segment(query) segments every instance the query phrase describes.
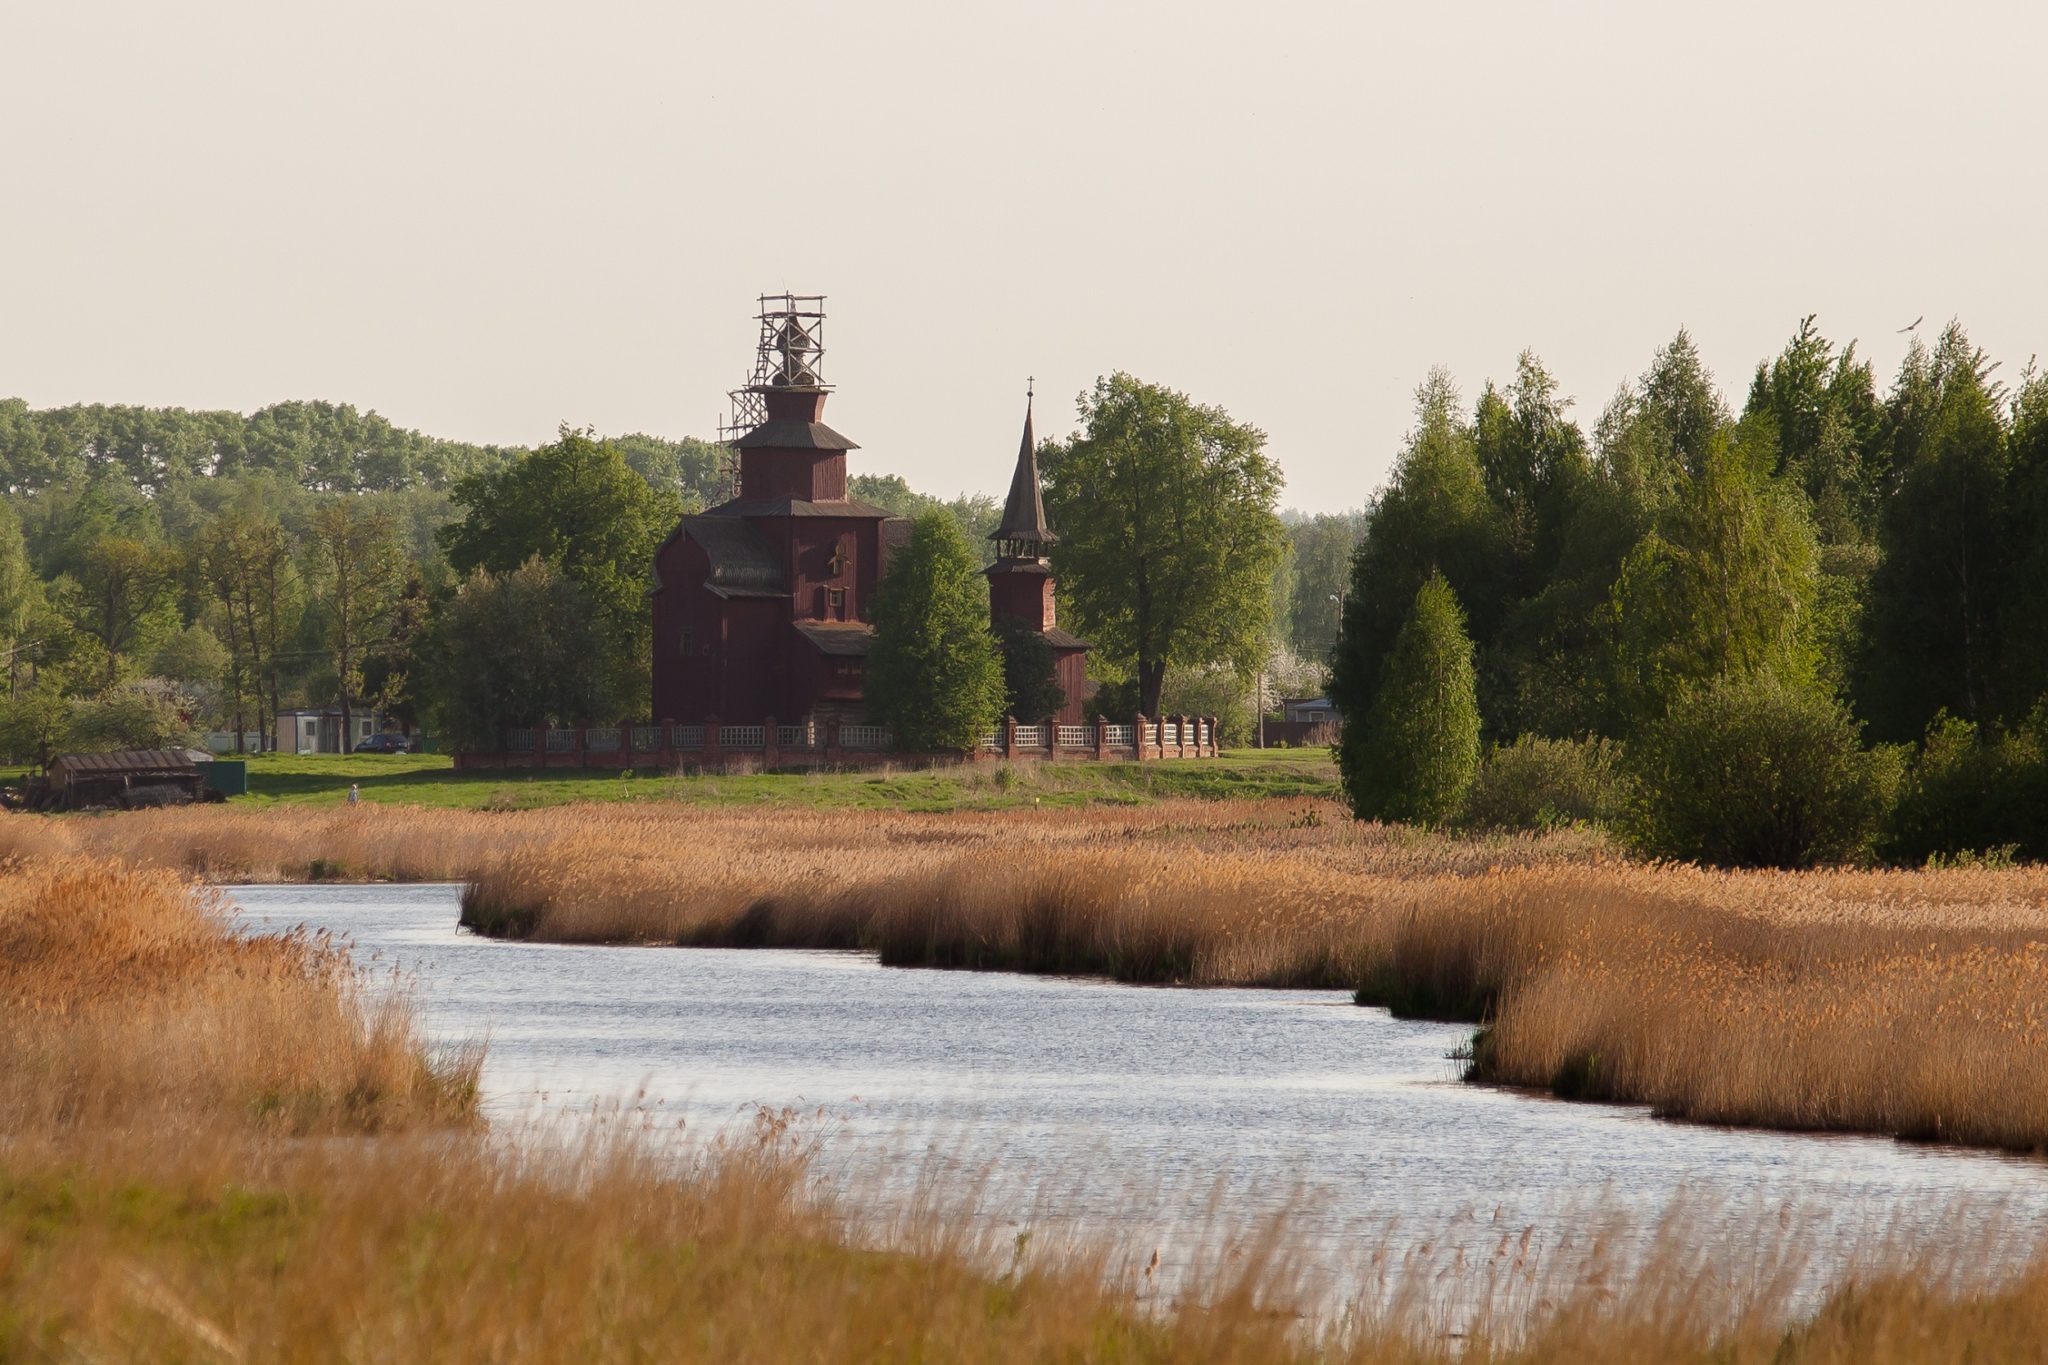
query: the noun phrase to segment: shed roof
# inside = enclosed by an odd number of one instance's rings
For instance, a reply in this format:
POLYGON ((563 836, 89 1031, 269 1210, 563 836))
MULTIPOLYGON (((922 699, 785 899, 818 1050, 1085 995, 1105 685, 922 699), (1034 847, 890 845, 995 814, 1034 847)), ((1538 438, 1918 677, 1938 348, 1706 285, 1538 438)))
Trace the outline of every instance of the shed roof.
POLYGON ((94 753, 70 753, 59 755, 50 761, 49 771, 52 776, 77 776, 96 775, 119 776, 174 774, 189 774, 195 771, 195 764, 188 752, 180 750, 135 750, 94 753))

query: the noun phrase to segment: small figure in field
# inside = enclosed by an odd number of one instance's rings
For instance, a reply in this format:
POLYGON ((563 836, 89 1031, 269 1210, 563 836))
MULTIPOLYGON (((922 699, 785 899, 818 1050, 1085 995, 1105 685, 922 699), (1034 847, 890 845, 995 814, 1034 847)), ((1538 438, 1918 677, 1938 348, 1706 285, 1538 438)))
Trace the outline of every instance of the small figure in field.
POLYGON ((346 800, 348 805, 352 807, 360 804, 360 797, 359 784, 352 782, 349 788, 346 800))

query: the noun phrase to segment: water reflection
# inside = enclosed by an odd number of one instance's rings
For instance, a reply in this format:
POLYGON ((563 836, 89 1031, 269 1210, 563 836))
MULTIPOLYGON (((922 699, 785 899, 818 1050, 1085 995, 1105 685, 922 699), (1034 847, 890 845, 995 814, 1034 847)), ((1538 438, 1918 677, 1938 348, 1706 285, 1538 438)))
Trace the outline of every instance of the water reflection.
POLYGON ((1883 1237, 1952 1236, 1960 1222, 1983 1230, 2000 1209, 2018 1236, 2030 1236, 2048 1209, 2048 1171, 2034 1161, 1867 1139, 1759 1133, 1664 1123, 1637 1109, 1564 1103, 1459 1084, 1449 1055, 1469 1031, 1355 1008, 1342 993, 1136 988, 1088 981, 881 968, 864 955, 797 951, 626 949, 500 943, 457 932, 454 887, 243 887, 232 892, 255 932, 305 924, 346 936, 360 960, 413 978, 432 1034, 450 1040, 487 1035, 486 1111, 499 1120, 585 1111, 623 1098, 701 1132, 761 1105, 821 1110, 831 1119, 825 1168, 833 1178, 873 1193, 876 1177, 941 1161, 972 1175, 981 1216, 1143 1227, 1145 1237, 1187 1235, 1221 1206, 1240 1222, 1286 1213, 1293 1236, 1354 1260, 1359 1249, 1467 1236, 1475 1249, 1531 1223, 1551 1238, 1622 1212, 1646 1225, 1688 1191, 1704 1228, 1742 1237, 1788 1218, 1813 1221, 1829 1274, 1883 1237))

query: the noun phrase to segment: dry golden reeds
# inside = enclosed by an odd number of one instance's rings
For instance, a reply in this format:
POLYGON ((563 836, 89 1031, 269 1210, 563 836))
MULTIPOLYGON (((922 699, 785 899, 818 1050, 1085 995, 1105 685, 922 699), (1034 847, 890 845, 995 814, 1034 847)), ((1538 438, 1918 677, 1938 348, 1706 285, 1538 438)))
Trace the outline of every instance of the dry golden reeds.
POLYGON ((403 995, 367 993, 340 948, 305 937, 245 938, 231 932, 218 897, 170 873, 75 857, 0 863, 0 1107, 7 1133, 38 1133, 109 1124, 146 1125, 230 1113, 295 1130, 357 1130, 466 1119, 473 1105, 475 1058, 428 1058, 403 995))
MULTIPOLYGON (((2033 1361, 2048 1333, 2048 1256, 2001 1279, 1959 1239, 1944 1256, 1898 1257, 1835 1291, 1808 1320, 1786 1326, 1797 1235, 1738 1265, 1704 1252, 1681 1212, 1635 1263, 1612 1263, 1595 1234, 1578 1256, 1546 1261, 1524 1232, 1477 1261, 1379 1256, 1376 1291, 1353 1312, 1308 1321, 1279 1229, 1251 1234, 1158 1292, 1148 1264, 1073 1243, 1038 1252, 938 1201, 878 1221, 819 1199, 806 1179, 807 1135, 785 1115, 763 1114, 752 1133, 678 1151, 652 1144, 625 1119, 571 1144, 491 1141, 462 1124, 464 1072, 427 1067, 402 1004, 373 1004, 339 952, 303 938, 245 940, 228 931, 215 901, 177 875, 68 854, 0 865, 0 1359, 310 1361, 335 1359, 473 1361, 1217 1361, 1256 1365, 1544 1365, 1679 1361, 1730 1365, 2033 1361), (1439 1311, 1461 1288, 1474 1313, 1439 1311)), ((1065 937, 1109 952, 1172 945, 1206 962, 1228 906, 1223 890, 1188 930, 1161 897, 1133 901, 1128 924, 1075 939, 1098 877, 1142 871, 1096 849, 1022 911, 969 868, 926 867, 931 901, 967 905, 968 922, 903 928, 949 943, 979 924, 1014 945, 1065 937)), ((1553 892, 1598 884, 1603 868, 1542 867, 1467 876, 1484 891, 1453 936, 1427 933, 1446 900, 1411 900, 1392 932, 1395 957, 1457 979, 1515 975, 1546 952, 1543 903, 1517 899, 1519 879, 1543 871, 1553 892)), ((1728 945, 1732 957, 1765 961, 1779 926, 1763 915, 1728 945)), ((1648 940, 1684 946, 1675 898, 1645 920, 1648 940)), ((874 888, 845 884, 839 904, 851 915, 874 888)), ((1379 855, 1330 851, 1328 865, 1379 855)))
POLYGON ((2048 869, 1724 873, 1624 861, 1589 834, 1463 840, 1348 821, 1331 805, 1285 801, 1170 801, 1142 807, 923 814, 589 805, 501 814, 390 809, 151 812, 108 819, 0 822, 0 844, 86 850, 227 879, 334 875, 465 880, 465 918, 481 930, 572 942, 870 947, 891 963, 1103 974, 1130 981, 1359 988, 1364 999, 1415 1014, 1489 1021, 1477 1058, 1486 1079, 1650 1104, 1663 1113, 1718 1122, 1866 1131, 2022 1149, 2047 1146, 2048 869))

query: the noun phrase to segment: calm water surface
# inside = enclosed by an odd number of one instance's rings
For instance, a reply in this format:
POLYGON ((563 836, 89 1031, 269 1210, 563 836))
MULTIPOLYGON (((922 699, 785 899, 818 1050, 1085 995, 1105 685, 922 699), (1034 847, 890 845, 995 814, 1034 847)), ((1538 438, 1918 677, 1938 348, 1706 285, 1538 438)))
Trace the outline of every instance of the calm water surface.
POLYGON ((1450 1053, 1470 1037, 1466 1028, 1398 1021, 1336 993, 1148 988, 999 974, 885 969, 863 955, 804 951, 639 949, 503 943, 458 932, 453 886, 234 888, 252 932, 304 925, 346 936, 359 960, 409 977, 437 1039, 487 1038, 486 1107, 498 1119, 576 1112, 625 1099, 704 1131, 763 1106, 824 1109, 842 1174, 908 1167, 906 1152, 970 1163, 980 1175, 985 1207, 1156 1229, 1199 1222, 1218 1194, 1238 1219, 1287 1210, 1296 1233, 1342 1246, 1436 1238, 1461 1217, 1476 1245, 1504 1225, 1558 1226, 1594 1208, 1658 1212, 1681 1194, 1722 1210, 1706 1225, 1736 1232, 1793 1215, 1819 1227, 1827 1256, 1852 1257, 1879 1236, 1948 1236, 1996 1217, 2022 1239, 2048 1223, 2048 1165, 1885 1140, 1728 1131, 1653 1120, 1639 1109, 1566 1103, 1459 1084, 1450 1053))

